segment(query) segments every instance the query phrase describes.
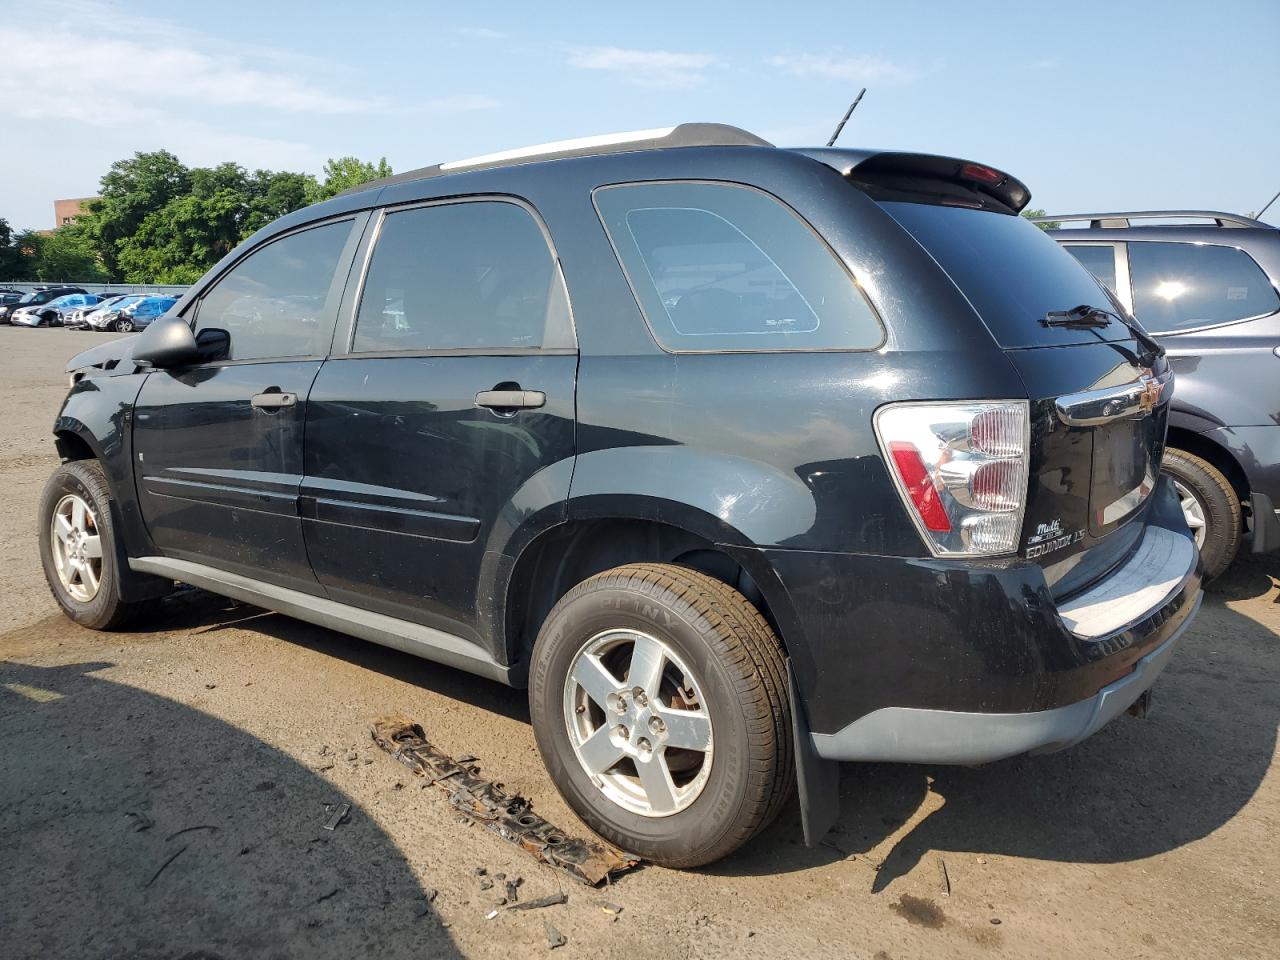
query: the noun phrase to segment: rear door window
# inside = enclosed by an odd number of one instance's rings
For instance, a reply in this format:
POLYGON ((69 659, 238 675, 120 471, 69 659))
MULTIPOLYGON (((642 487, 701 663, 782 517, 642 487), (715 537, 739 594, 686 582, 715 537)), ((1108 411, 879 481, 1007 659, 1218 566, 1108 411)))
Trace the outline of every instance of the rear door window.
POLYGON ((1040 322, 1051 311, 1069 310, 1082 304, 1114 310, 1110 296, 1081 264, 1048 235, 1024 217, 989 211, 911 202, 885 201, 880 204, 929 252, 968 299, 998 343, 1006 349, 1128 339, 1131 333, 1117 321, 1101 328, 1046 327, 1040 322))
POLYGON ((1130 272, 1136 316, 1146 328, 1155 332, 1171 333, 1265 315, 1280 309, 1280 298, 1267 276, 1254 260, 1238 248, 1213 244, 1179 242, 1129 241, 1128 246, 1130 272))
POLYGON ((811 227, 775 198, 755 189, 733 184, 698 182, 623 184, 596 190, 595 204, 652 332, 662 347, 671 351, 824 350, 874 349, 883 342, 883 327, 847 269, 811 227))
POLYGON ((574 340, 567 296, 558 265, 538 222, 526 208, 508 201, 478 200, 431 205, 388 213, 382 223, 361 296, 353 344, 353 352, 470 350, 497 353, 534 349, 572 348, 574 340))

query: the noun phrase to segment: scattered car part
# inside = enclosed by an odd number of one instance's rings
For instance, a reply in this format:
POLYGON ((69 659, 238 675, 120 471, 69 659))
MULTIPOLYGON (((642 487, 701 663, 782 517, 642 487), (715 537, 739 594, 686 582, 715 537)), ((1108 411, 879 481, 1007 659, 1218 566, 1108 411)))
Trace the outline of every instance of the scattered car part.
POLYGON ((557 893, 532 900, 509 904, 507 910, 527 911, 567 903, 569 897, 562 891, 557 893))
POLYGON ((566 937, 562 934, 548 921, 544 921, 544 928, 550 949, 554 949, 565 945, 567 941, 566 937))
MULTIPOLYGON (((592 887, 637 865, 639 859, 598 843, 572 838, 533 812, 528 799, 506 793, 501 786, 478 776, 478 767, 464 767, 432 746, 420 725, 404 717, 391 716, 377 719, 369 729, 374 741, 401 763, 447 792, 454 807, 470 821, 519 846, 543 862, 592 887)), ((515 908, 528 908, 519 903, 515 908)))
MULTIPOLYGON (((350 803, 342 803, 331 808, 331 811, 322 825, 323 829, 330 831, 334 831, 348 817, 351 807, 350 803)), ((329 810, 329 804, 325 806, 329 810)))

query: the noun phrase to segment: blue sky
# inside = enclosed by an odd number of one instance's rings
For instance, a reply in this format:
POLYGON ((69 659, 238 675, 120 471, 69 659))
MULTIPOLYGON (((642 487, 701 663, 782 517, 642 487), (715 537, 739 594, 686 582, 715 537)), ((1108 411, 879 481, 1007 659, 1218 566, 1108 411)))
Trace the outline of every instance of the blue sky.
MULTIPOLYGON (((7 54, 0 80, 0 215, 19 227, 51 227, 53 198, 92 194, 109 164, 138 150, 170 149, 191 166, 233 160, 245 166, 317 172, 326 157, 350 154, 372 159, 385 155, 396 170, 542 141, 700 120, 734 123, 781 144, 821 144, 860 85, 870 90, 840 142, 953 154, 999 166, 1030 184, 1034 205, 1050 211, 1182 207, 1254 212, 1280 187, 1280 0, 1193 2, 956 2, 722 3, 378 3, 265 0, 99 2, 95 0, 0 0, 0 46, 7 54)), ((1280 225, 1280 201, 1265 218, 1280 225)))

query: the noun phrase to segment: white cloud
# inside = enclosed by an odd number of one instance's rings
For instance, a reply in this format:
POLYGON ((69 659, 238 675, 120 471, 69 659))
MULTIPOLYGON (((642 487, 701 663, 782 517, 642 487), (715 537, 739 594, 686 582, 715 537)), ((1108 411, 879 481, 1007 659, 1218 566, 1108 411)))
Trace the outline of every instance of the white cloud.
MULTIPOLYGON (((129 39, 116 37, 109 42, 110 56, 98 56, 93 50, 56 69, 43 69, 38 63, 30 70, 8 68, 0 73, 0 112, 28 119, 67 119, 96 124, 134 122, 150 118, 167 106, 249 106, 259 109, 326 114, 348 113, 378 107, 376 100, 331 92, 314 85, 297 75, 249 66, 234 58, 212 56, 190 47, 158 48, 129 39)), ((0 49, 37 49, 46 44, 54 49, 75 49, 79 40, 73 32, 53 29, 38 32, 8 26, 0 27, 0 49)))
POLYGON ((711 54, 701 53, 687 53, 659 50, 643 50, 604 46, 571 48, 569 52, 569 65, 575 68, 611 72, 621 75, 626 81, 642 86, 664 89, 685 89, 697 86, 704 82, 708 72, 720 64, 719 58, 711 54))
POLYGON ((509 35, 505 32, 485 27, 457 27, 453 32, 458 35, 472 39, 494 41, 507 39, 509 35))
POLYGON ((765 60, 768 65, 802 77, 812 77, 854 83, 906 84, 914 80, 920 75, 917 70, 874 55, 857 55, 811 54, 805 53, 774 56, 765 60))

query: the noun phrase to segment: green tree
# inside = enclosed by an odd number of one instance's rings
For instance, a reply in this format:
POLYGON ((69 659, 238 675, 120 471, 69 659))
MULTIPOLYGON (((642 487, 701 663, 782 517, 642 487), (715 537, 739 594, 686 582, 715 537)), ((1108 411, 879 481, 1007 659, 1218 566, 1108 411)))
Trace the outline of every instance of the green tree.
POLYGON ((45 239, 41 234, 30 230, 15 232, 5 218, 0 218, 0 281, 27 281, 36 279, 36 270, 39 260, 39 254, 45 239))
POLYGON ((328 199, 347 189, 375 180, 394 175, 392 169, 383 156, 376 164, 348 156, 325 161, 323 169, 323 181, 315 185, 308 195, 309 202, 314 203, 328 199))
MULTIPOLYGON (((1046 215, 1046 211, 1041 208, 1031 208, 1022 210, 1022 216, 1029 218, 1042 217, 1046 215)), ((1060 227, 1060 221, 1048 221, 1035 224, 1043 230, 1052 230, 1060 227)))
POLYGON ((42 238, 35 266, 35 277, 39 280, 104 281, 108 279, 108 275, 100 260, 93 237, 85 226, 74 220, 42 238))
POLYGON ((88 216, 83 217, 107 272, 114 277, 119 276, 121 246, 131 240, 147 218, 160 210, 172 200, 189 192, 191 187, 191 172, 171 153, 161 150, 149 153, 137 152, 132 159, 117 161, 100 181, 100 199, 89 204, 88 216))

